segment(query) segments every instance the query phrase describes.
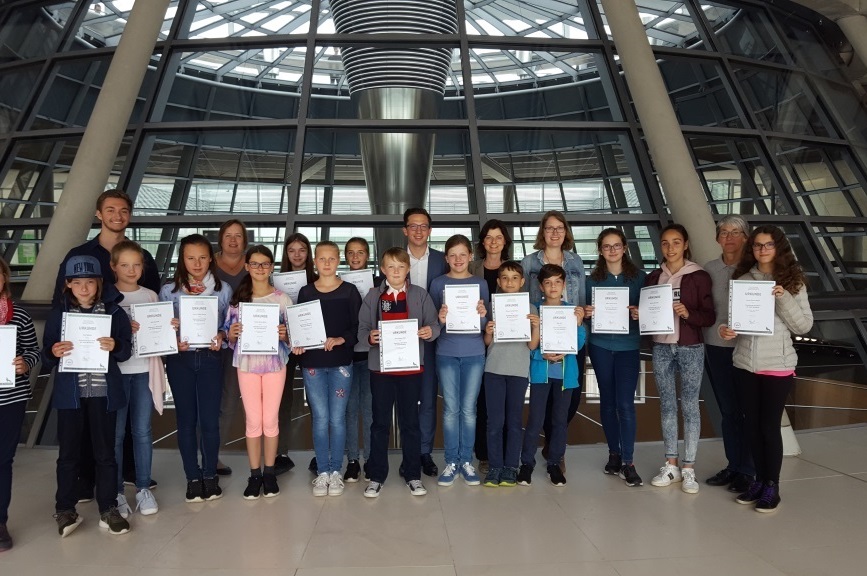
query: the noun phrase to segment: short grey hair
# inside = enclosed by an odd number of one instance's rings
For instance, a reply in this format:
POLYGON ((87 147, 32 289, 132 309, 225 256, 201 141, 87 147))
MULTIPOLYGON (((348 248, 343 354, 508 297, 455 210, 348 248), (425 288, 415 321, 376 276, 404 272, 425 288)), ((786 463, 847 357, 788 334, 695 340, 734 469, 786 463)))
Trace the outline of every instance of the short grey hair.
POLYGON ((723 226, 728 226, 738 228, 743 233, 745 237, 749 237, 749 225, 743 217, 739 215, 727 215, 718 221, 716 225, 716 237, 718 240, 720 231, 723 226))

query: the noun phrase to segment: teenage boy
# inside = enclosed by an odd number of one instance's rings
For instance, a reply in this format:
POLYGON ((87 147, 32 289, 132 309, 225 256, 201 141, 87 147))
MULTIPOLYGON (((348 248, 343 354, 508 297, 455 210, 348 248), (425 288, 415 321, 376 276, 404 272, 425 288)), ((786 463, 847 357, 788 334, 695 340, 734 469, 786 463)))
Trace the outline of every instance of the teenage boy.
MULTIPOLYGON (((529 415, 523 439, 520 470, 517 479, 518 484, 527 486, 531 483, 539 434, 543 423, 549 393, 553 395, 551 414, 552 418, 552 434, 548 444, 547 463, 548 478, 554 486, 563 486, 567 483, 559 464, 565 453, 568 410, 573 391, 579 387, 580 368, 575 354, 542 354, 540 347, 531 352, 530 371, 530 394, 529 415)), ((570 304, 561 300, 566 280, 566 273, 562 267, 552 264, 544 264, 538 274, 543 300, 538 306, 561 306, 570 304)), ((578 351, 584 347, 587 334, 583 325, 584 309, 575 305, 574 312, 578 322, 578 351)))
MULTIPOLYGON (((411 283, 428 291, 433 279, 448 272, 449 268, 446 262, 444 253, 429 247, 428 242, 431 232, 432 221, 428 212, 423 208, 410 208, 404 212, 403 218, 404 222, 403 232, 407 239, 407 250, 410 262, 409 278, 411 283)), ((424 475, 434 477, 438 476, 439 471, 431 456, 436 426, 436 412, 438 380, 434 368, 423 372, 420 402, 418 409, 421 434, 421 462, 424 475)), ((432 359, 435 358, 435 346, 432 341, 425 344, 425 355, 432 359)))
POLYGON ((358 341, 367 343, 373 418, 371 428, 371 444, 368 470, 370 481, 364 492, 365 497, 374 498, 378 496, 388 474, 388 443, 393 411, 396 404, 402 447, 404 479, 413 496, 424 496, 427 492, 420 479, 422 465, 420 456, 421 446, 418 405, 424 374, 434 371, 432 366, 425 370, 426 343, 431 343, 439 336, 440 330, 436 309, 426 290, 406 280, 411 266, 409 253, 401 248, 390 248, 382 255, 381 270, 385 278, 379 287, 370 290, 363 300, 359 316, 358 341), (420 369, 397 372, 382 372, 380 365, 378 321, 398 319, 418 319, 420 369))

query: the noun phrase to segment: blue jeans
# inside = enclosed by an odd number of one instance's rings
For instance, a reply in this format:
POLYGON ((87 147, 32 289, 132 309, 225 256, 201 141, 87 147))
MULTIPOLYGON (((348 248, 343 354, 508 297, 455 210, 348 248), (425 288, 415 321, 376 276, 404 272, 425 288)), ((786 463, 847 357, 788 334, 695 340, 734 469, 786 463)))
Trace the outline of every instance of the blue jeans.
POLYGON ((600 398, 600 413, 602 426, 606 437, 610 454, 620 454, 624 464, 632 464, 636 431, 635 393, 638 382, 640 367, 639 349, 624 351, 613 351, 590 344, 588 348, 590 358, 597 380, 600 398))
POLYGON ((123 492, 123 447, 126 429, 127 414, 130 413, 130 424, 136 476, 135 480, 137 490, 149 488, 151 480, 152 455, 153 449, 151 427, 151 418, 153 407, 153 399, 149 384, 149 373, 123 374, 122 381, 129 404, 117 410, 117 420, 115 438, 115 457, 117 462, 118 474, 117 484, 119 493, 123 492))
POLYGON ((653 344, 653 368, 660 400, 662 434, 667 458, 678 459, 678 425, 676 375, 679 371, 681 378, 681 394, 680 401, 684 424, 684 452, 683 465, 694 464, 696 457, 700 432, 700 414, 699 395, 703 374, 704 344, 682 346, 675 344, 653 344))
POLYGON ((529 413, 525 431, 523 437, 521 456, 521 464, 535 467, 535 455, 539 442, 539 435, 542 430, 549 397, 552 397, 551 412, 551 437, 547 439, 548 447, 548 456, 547 465, 558 465, 565 454, 568 415, 573 394, 580 394, 580 388, 562 390, 563 380, 550 378, 548 383, 531 383, 530 388, 529 413))
POLYGON ((359 412, 361 413, 364 456, 365 462, 369 460, 370 454, 370 433, 373 417, 370 378, 370 373, 367 360, 353 362, 353 379, 346 412, 346 448, 348 460, 359 460, 358 426, 359 412))
POLYGON ((219 429, 219 417, 223 385, 222 362, 219 352, 201 349, 197 351, 188 351, 166 357, 166 371, 174 399, 177 424, 177 439, 187 481, 203 478, 212 478, 216 476, 217 457, 220 444, 219 429), (200 468, 198 456, 199 448, 202 456, 200 468), (201 435, 201 442, 197 441, 197 429, 201 435))
POLYGON ((445 454, 446 464, 458 464, 472 461, 475 436, 476 414, 476 403, 481 385, 485 361, 485 355, 459 357, 436 355, 437 374, 441 387, 444 400, 443 419, 443 431, 445 454))
POLYGON ((487 442, 490 468, 518 467, 522 441, 522 419, 523 407, 528 384, 528 377, 508 376, 485 372, 485 396, 487 412, 487 442), (504 423, 506 430, 506 444, 504 452, 504 423))
POLYGON ((726 457, 728 461, 727 470, 755 477, 755 470, 752 459, 749 443, 746 436, 744 420, 744 410, 738 399, 735 380, 735 372, 732 361, 734 348, 706 345, 705 350, 708 375, 721 415, 721 429, 726 457))
POLYGON ((331 474, 341 469, 346 435, 346 410, 351 389, 353 368, 351 364, 346 366, 318 368, 301 368, 308 402, 312 413, 313 440, 318 472, 331 474))

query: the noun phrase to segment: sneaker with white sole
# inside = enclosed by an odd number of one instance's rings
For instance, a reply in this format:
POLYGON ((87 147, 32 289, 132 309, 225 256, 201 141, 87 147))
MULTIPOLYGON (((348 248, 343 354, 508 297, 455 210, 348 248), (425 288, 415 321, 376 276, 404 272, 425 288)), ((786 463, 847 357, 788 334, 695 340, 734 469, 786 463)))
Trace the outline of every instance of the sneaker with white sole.
POLYGON ((450 463, 445 466, 445 468, 438 478, 438 485, 443 486, 450 486, 454 483, 457 471, 457 465, 454 463, 450 463))
POLYGON ((329 476, 327 473, 317 474, 312 483, 313 485, 313 495, 317 497, 324 496, 328 495, 329 491, 329 476))
POLYGON ((652 478, 651 483, 653 486, 662 487, 668 486, 675 482, 682 482, 682 476, 681 471, 678 466, 666 462, 660 469, 660 473, 652 478))
POLYGON ((466 484, 472 486, 476 486, 481 484, 481 480, 472 464, 469 462, 464 462, 460 468, 460 472, 466 484))
POLYGON ((699 491, 699 484, 696 480, 695 472, 693 468, 682 468, 682 491, 689 494, 697 494, 699 491))
POLYGON ((70 534, 82 523, 83 519, 75 510, 65 510, 54 513, 54 519, 56 520, 60 536, 64 538, 70 534))
POLYGON ((344 482, 341 473, 335 470, 330 476, 328 480, 328 496, 339 496, 343 494, 344 490, 344 482))
POLYGON ((136 493, 136 500, 137 504, 136 509, 138 511, 143 515, 152 515, 157 513, 159 509, 156 501, 151 490, 147 489, 142 489, 136 493))
POLYGON ((110 507, 107 511, 101 514, 99 525, 102 528, 108 530, 110 534, 117 535, 126 534, 130 529, 130 525, 128 521, 122 517, 116 507, 110 507))
POLYGON ((363 495, 368 498, 377 498, 379 495, 382 488, 382 483, 374 481, 370 481, 368 485, 365 489, 363 495))
POLYGON ((406 483, 410 491, 413 496, 423 496, 427 494, 427 491, 423 484, 421 480, 415 479, 416 480, 411 480, 406 483))
POLYGON ((126 519, 132 514, 132 510, 126 498, 124 493, 118 493, 116 499, 116 507, 122 518, 126 519))

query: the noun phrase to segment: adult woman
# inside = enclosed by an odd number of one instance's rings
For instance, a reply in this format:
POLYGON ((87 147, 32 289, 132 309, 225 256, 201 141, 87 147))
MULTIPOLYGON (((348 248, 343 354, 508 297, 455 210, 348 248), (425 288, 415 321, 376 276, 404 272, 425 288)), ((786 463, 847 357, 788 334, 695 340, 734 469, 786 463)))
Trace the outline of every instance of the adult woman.
MULTIPOLYGON (((644 485, 633 464, 633 455, 636 432, 636 416, 634 400, 640 367, 639 349, 640 337, 637 320, 630 322, 628 334, 593 333, 588 346, 588 351, 599 387, 601 419, 609 450, 609 459, 604 468, 605 474, 618 475, 630 486, 644 485)), ((594 269, 587 281, 587 290, 591 304, 585 307, 586 317, 592 317, 595 301, 594 288, 626 287, 629 291, 629 306, 638 306, 640 290, 644 283, 646 274, 635 266, 628 255, 628 247, 625 235, 618 229, 606 228, 596 237, 599 256, 594 269)))
MULTIPOLYGON (((217 277, 230 286, 233 292, 237 290, 240 283, 248 274, 245 265, 245 254, 248 242, 247 228, 240 220, 230 219, 222 224, 218 233, 219 251, 215 256, 217 277)), ((220 437, 224 443, 229 437, 231 425, 240 403, 240 393, 237 370, 232 365, 233 354, 231 348, 226 348, 221 351, 223 367, 223 387, 220 411, 220 437)), ((218 459, 217 470, 218 475, 231 475, 231 468, 218 459)))
POLYGON ((796 261, 791 245, 782 230, 775 226, 758 226, 748 238, 743 257, 733 275, 735 279, 770 281, 777 283, 773 289, 775 309, 773 336, 739 336, 729 326, 721 326, 719 331, 724 340, 736 339, 733 360, 738 398, 745 415, 745 426, 756 470, 756 480, 735 500, 742 504, 754 504, 757 512, 773 512, 780 503, 778 483, 782 461, 782 440, 780 432, 780 422, 786 399, 792 388, 797 359, 791 336, 808 332, 813 325, 813 316, 807 298, 806 279, 802 269, 796 261))
MULTIPOLYGON (((714 324, 715 318, 710 276, 697 264, 690 261, 689 238, 686 229, 681 224, 671 224, 662 229, 660 245, 663 261, 661 267, 647 275, 645 286, 671 284, 673 293, 674 333, 653 336, 653 368, 660 399, 661 420, 666 462, 650 483, 655 486, 668 486, 672 483, 682 481, 682 491, 691 494, 697 493, 700 487, 695 478, 694 466, 700 433, 699 393, 702 379, 704 351, 702 328, 714 324), (680 400, 684 423, 684 455, 682 472, 678 465, 678 431, 676 374, 680 373, 681 389, 680 400)), ((638 319, 638 308, 632 308, 632 319, 638 319)))

